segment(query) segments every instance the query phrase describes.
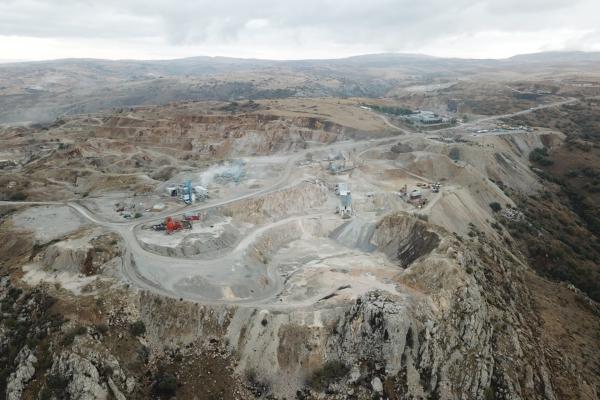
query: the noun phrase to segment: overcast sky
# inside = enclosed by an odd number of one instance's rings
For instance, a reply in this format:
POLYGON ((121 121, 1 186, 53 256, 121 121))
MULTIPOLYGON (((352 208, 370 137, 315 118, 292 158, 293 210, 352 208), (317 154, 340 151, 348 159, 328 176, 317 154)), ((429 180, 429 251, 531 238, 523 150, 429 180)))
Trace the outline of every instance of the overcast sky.
POLYGON ((600 51, 600 0, 251 0, 0 0, 0 60, 34 60, 73 57, 156 59, 187 57, 201 55, 266 58, 275 59, 332 58, 368 53, 391 52, 408 52, 444 56, 484 58, 499 58, 529 52, 570 49, 600 51))

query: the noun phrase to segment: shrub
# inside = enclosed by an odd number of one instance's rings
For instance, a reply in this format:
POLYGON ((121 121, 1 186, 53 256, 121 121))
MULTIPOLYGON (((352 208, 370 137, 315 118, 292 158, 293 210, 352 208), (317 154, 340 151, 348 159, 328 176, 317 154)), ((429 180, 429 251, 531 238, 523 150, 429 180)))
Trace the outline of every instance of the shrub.
POLYGON ((460 152, 459 148, 453 147, 455 148, 450 149, 449 154, 449 158, 454 161, 459 161, 460 159, 460 152))
POLYGON ((23 292, 22 289, 13 287, 10 287, 9 291, 8 292, 8 296, 14 300, 12 301, 16 301, 22 293, 23 292))
POLYGON ((75 337, 83 334, 87 333, 87 329, 83 326, 78 326, 68 331, 62 339, 61 343, 65 346, 71 345, 73 342, 75 337))
POLYGON ((245 374, 247 383, 250 390, 257 398, 261 398, 264 396, 269 394, 271 390, 270 385, 266 382, 260 379, 254 369, 248 369, 245 374))
POLYGON ((10 201, 23 201, 27 199, 27 195, 24 193, 20 191, 18 191, 11 194, 8 199, 10 201))
POLYGON ((375 110, 384 113, 394 115, 409 115, 414 113, 411 109, 404 107, 383 106, 375 105, 370 105, 368 106, 375 110))
POLYGON ((69 382, 69 380, 63 376, 58 374, 50 374, 47 379, 47 382, 48 386, 51 390, 62 391, 66 388, 69 382))
POLYGON ((176 391, 177 387, 177 381, 174 375, 170 373, 162 371, 159 371, 154 378, 155 382, 154 386, 154 390, 157 394, 162 395, 174 395, 176 391))
POLYGON ((137 360, 143 363, 143 364, 147 364, 149 360, 150 354, 150 350, 147 346, 143 345, 136 350, 137 358, 137 360))
POLYGON ((529 160, 533 163, 537 163, 544 166, 548 166, 553 164, 553 161, 547 158, 549 154, 546 148, 537 148, 533 150, 532 150, 529 155, 529 160))
POLYGON ((349 367, 340 361, 336 360, 337 361, 329 361, 324 364, 322 368, 314 372, 310 380, 310 385, 314 388, 318 390, 323 390, 331 383, 344 377, 349 371, 349 367))
POLYGON ((47 379, 46 386, 40 391, 39 400, 48 400, 58 398, 62 398, 69 382, 68 378, 58 374, 50 374, 47 379))
POLYGON ((97 326, 96 324, 96 329, 99 333, 104 334, 105 334, 109 331, 109 327, 105 324, 98 324, 97 326))
POLYGON ((87 333, 87 328, 83 326, 77 326, 71 331, 76 335, 81 335, 87 333))
POLYGON ((491 202, 489 205, 493 212, 499 212, 502 208, 502 206, 497 202, 491 202))
POLYGON ((131 324, 130 325, 129 330, 132 335, 137 336, 143 335, 146 331, 146 328, 144 322, 140 320, 139 320, 131 324))

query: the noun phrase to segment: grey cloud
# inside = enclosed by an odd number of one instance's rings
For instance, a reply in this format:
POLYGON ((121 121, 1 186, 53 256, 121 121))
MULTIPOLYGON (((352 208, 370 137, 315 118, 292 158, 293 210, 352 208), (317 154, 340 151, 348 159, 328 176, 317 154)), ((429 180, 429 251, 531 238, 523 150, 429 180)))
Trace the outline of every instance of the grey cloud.
POLYGON ((159 39, 164 43, 171 44, 225 46, 236 44, 255 43, 265 46, 281 46, 321 39, 321 43, 337 43, 350 45, 354 43, 375 44, 377 48, 401 49, 407 45, 420 46, 453 35, 472 35, 484 31, 513 32, 533 32, 548 29, 591 29, 596 28, 600 5, 596 0, 420 0, 313 0, 295 1, 273 0, 224 0, 218 1, 194 0, 106 0, 102 1, 80 0, 5 0, 0 2, 0 35, 15 35, 36 37, 73 38, 159 39), (269 22, 261 27, 247 26, 251 20, 264 20, 269 22))

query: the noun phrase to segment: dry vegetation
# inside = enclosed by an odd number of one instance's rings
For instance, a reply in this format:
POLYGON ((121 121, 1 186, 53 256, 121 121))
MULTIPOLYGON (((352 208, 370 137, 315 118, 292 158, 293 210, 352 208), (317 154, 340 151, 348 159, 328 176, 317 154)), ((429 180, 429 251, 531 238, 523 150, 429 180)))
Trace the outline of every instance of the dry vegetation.
POLYGON ((513 224, 510 227, 514 237, 522 240, 534 266, 545 275, 557 279, 571 282, 596 300, 600 300, 600 168, 600 103, 596 100, 588 100, 582 103, 564 106, 559 109, 539 111, 525 117, 516 118, 516 121, 560 130, 568 136, 563 146, 539 153, 540 157, 534 157, 534 163, 540 170, 539 175, 546 180, 547 191, 537 196, 519 199, 520 204, 528 215, 528 219, 532 224, 513 224))

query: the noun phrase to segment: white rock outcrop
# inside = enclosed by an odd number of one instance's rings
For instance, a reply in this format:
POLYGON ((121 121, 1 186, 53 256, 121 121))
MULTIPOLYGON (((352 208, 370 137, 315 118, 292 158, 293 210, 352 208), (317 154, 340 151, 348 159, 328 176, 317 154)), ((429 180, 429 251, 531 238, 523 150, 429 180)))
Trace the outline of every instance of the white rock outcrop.
POLYGON ((21 349, 15 360, 17 364, 16 370, 9 376, 7 383, 6 396, 7 400, 20 400, 24 389, 27 383, 31 380, 35 373, 34 363, 37 363, 37 359, 30 349, 26 346, 21 349))

